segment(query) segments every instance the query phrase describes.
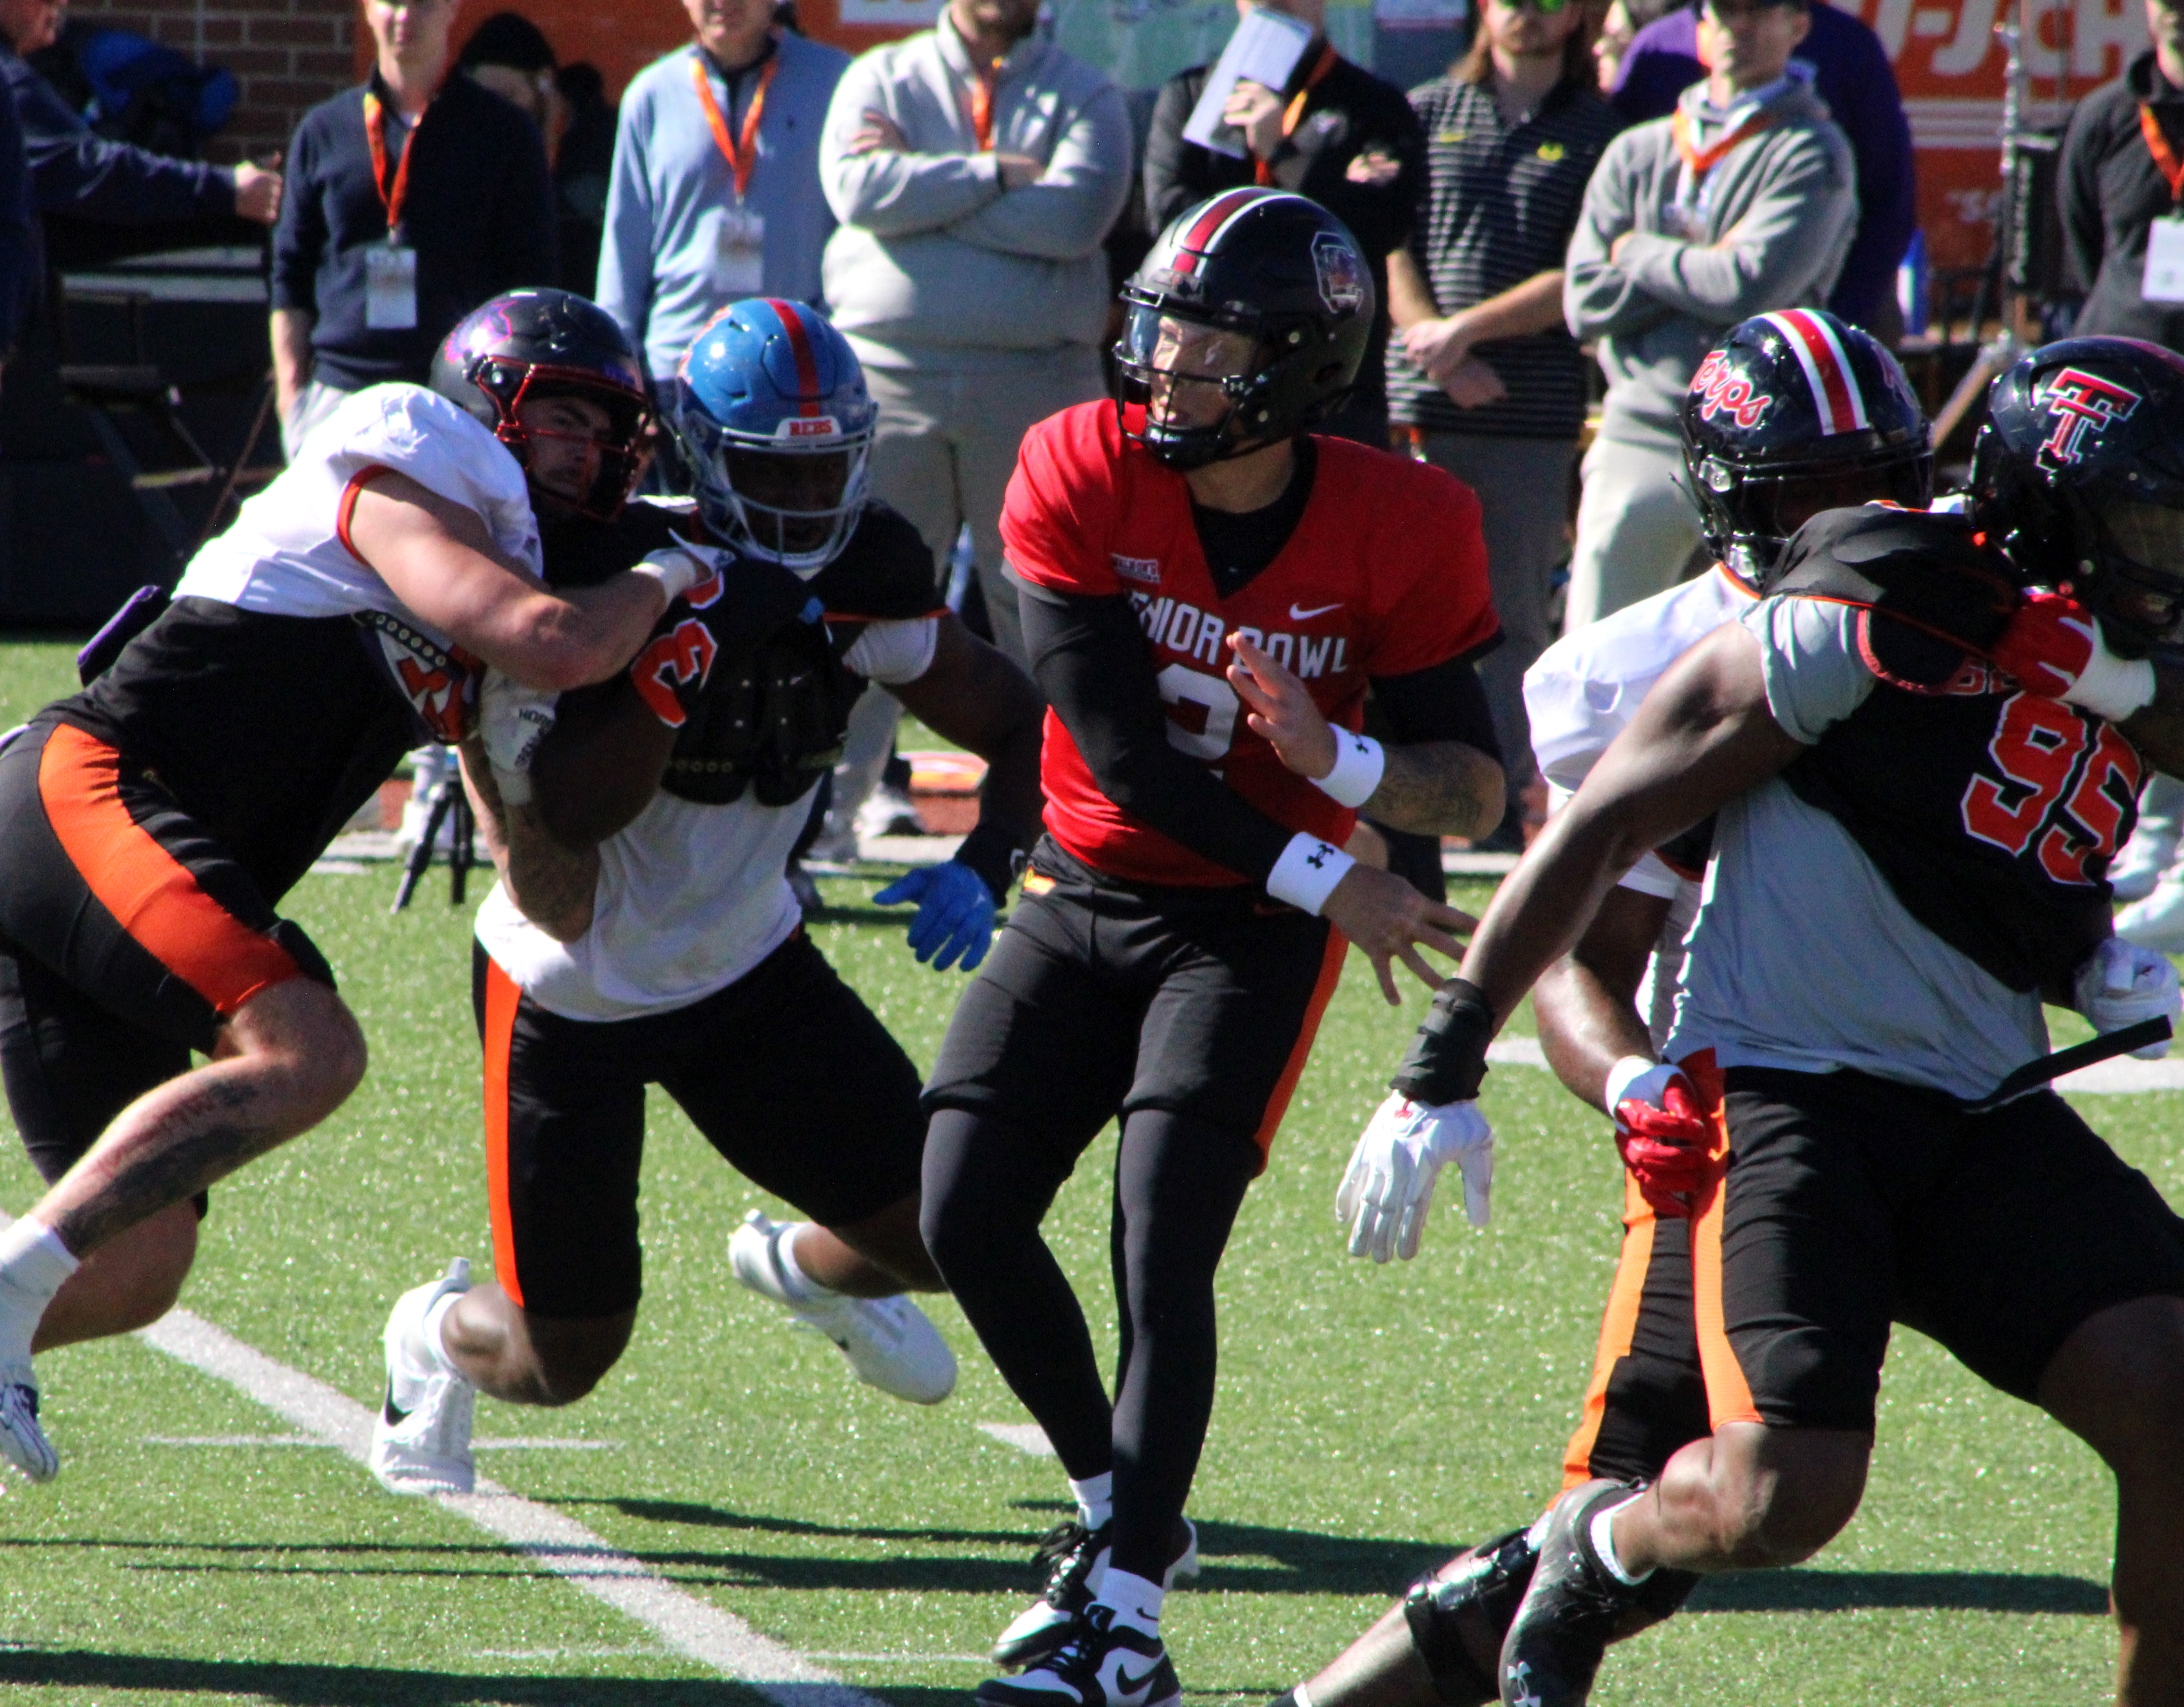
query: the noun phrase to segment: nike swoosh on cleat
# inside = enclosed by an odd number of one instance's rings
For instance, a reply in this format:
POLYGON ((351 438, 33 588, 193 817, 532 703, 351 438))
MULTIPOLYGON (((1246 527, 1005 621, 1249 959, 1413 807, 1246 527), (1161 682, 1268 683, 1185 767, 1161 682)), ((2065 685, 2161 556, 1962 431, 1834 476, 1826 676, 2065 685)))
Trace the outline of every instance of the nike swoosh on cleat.
POLYGON ((1118 1690, 1124 1694, 1134 1694, 1146 1685, 1159 1670, 1159 1662, 1156 1660, 1142 1673, 1134 1679, 1124 1666, 1117 1664, 1116 1679, 1118 1690))
POLYGON ((1309 610, 1300 609, 1294 602, 1290 608, 1289 614, 1290 620, 1302 622, 1342 608, 1343 601, 1337 601, 1334 603, 1309 610))
POLYGON ((393 1399, 391 1384, 383 1402, 383 1418, 389 1427, 398 1427, 410 1418, 412 1410, 398 1407, 393 1399))

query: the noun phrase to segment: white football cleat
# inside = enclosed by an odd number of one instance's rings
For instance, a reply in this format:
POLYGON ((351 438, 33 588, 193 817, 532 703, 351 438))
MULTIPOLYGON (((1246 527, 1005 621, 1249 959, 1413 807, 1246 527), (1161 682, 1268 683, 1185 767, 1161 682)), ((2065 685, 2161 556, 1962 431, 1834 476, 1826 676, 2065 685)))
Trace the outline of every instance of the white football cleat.
POLYGON ((59 1468, 58 1455, 44 1433, 38 1418, 38 1393, 29 1358, 11 1361, 0 1373, 0 1453, 35 1483, 53 1481, 59 1468))
POLYGON ((431 1368, 420 1369, 404 1347, 425 1314, 444 1296, 467 1291, 471 1285, 468 1259, 457 1257, 442 1279, 403 1293, 391 1312, 383 1335, 387 1381, 381 1412, 375 1422, 368 1467, 384 1487, 398 1494, 469 1493, 475 1483, 475 1461, 471 1446, 476 1388, 456 1371, 437 1359, 431 1368))
POLYGON ((859 1379, 897 1397, 928 1405, 947 1398, 956 1383, 958 1368, 953 1353, 925 1314, 905 1296, 866 1299, 833 1294, 816 1297, 798 1297, 783 1268, 778 1245, 802 1223, 775 1224, 760 1210, 751 1210, 729 1241, 731 1271, 741 1284, 786 1308, 800 1325, 824 1335, 843 1352, 859 1379))

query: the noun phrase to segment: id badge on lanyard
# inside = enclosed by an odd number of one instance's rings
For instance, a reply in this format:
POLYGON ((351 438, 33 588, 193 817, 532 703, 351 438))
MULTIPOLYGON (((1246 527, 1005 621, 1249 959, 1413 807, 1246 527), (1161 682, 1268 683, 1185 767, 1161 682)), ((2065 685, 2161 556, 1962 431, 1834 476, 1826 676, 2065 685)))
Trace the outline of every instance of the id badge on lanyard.
POLYGON ((2172 209, 2167 215, 2155 219, 2149 225, 2141 286, 2142 299, 2151 303, 2184 304, 2184 213, 2176 204, 2184 194, 2184 163, 2179 162, 2150 106, 2142 104, 2140 109, 2142 134, 2156 169, 2171 192, 2172 209))
POLYGON ((740 202, 731 202, 719 209, 712 278, 716 290, 731 298, 752 297, 763 293, 765 218, 762 213, 740 202))
POLYGON ((366 271, 365 324, 370 330, 412 330, 418 325, 416 285, 416 251, 412 247, 393 241, 391 233, 389 242, 369 245, 365 251, 366 271))

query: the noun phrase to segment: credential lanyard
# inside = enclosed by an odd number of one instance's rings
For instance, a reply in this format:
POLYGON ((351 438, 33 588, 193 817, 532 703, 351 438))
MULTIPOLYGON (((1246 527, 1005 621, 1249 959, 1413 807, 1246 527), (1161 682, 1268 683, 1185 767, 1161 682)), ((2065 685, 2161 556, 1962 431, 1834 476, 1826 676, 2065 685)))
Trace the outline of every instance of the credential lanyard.
POLYGON ((730 135, 727 120, 710 86, 702 53, 694 54, 692 60, 693 81, 718 150, 730 166, 738 203, 745 198, 756 159, 756 138, 768 88, 779 67, 780 59, 777 51, 760 69, 756 86, 742 125, 739 141, 730 135))
POLYGON ((2184 192, 2184 161, 2180 161, 2169 142, 2150 105, 2142 103, 2139 108, 2142 132, 2154 165, 2168 185, 2174 203, 2184 192))
MULTIPOLYGON (((1303 86, 1290 100, 1284 112, 1282 127, 1282 137, 1285 141, 1293 134, 1302 118, 1309 94, 1333 70, 1340 57, 1330 43, 1324 44, 1303 86)), ((1261 186, 1272 186, 1274 181, 1271 164, 1264 159, 1256 163, 1256 180, 1261 186)))
POLYGON ((390 187, 387 178, 385 111, 376 93, 368 90, 364 96, 364 116, 374 172, 374 183, 385 208, 389 240, 396 240, 419 137, 431 103, 410 128, 410 134, 390 187))
POLYGON ((1693 139, 1691 121, 1686 110, 1680 106, 1675 109, 1672 122, 1672 133, 1679 155, 1692 177, 1694 187, 1731 150, 1751 136, 1773 126, 1776 120, 1771 111, 1762 109, 1704 148, 1697 148, 1693 139))
POLYGON ((994 148, 994 108, 995 73, 1002 62, 997 59, 975 76, 970 92, 971 115, 978 152, 991 153, 994 148))

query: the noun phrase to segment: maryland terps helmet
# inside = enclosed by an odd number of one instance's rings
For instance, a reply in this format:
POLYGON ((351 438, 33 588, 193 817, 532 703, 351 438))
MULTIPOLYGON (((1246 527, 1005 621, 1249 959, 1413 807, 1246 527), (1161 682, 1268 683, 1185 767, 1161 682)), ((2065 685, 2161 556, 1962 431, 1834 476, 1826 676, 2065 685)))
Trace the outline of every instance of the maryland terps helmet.
POLYGON ((1763 592, 1777 572, 1784 546, 1802 523, 1821 510, 1886 499, 1922 509, 1931 499, 1932 458, 1927 422, 1896 359, 1868 334, 1819 310, 1791 310, 1760 315, 1739 323, 1702 361, 1686 393, 1680 418, 1686 467, 1708 545, 1732 571, 1763 592))
POLYGON ((698 502, 709 528, 724 543, 808 577, 838 556, 855 527, 866 495, 868 457, 878 417, 854 350, 823 314, 805 304, 750 298, 722 310, 694 339, 679 367, 671 407, 671 424, 696 475, 698 502))
POLYGON ((1169 466, 1188 470, 1241 454, 1290 436, 1324 416, 1351 388, 1369 341, 1378 304, 1373 273, 1356 238, 1337 217, 1304 197, 1258 187, 1225 192, 1183 213, 1166 229, 1120 294, 1128 315, 1114 355, 1124 382, 1118 404, 1124 432, 1169 466), (1251 343, 1241 360, 1195 360, 1182 331, 1190 326, 1241 335, 1251 343), (1225 406, 1204 421, 1194 421, 1188 386, 1217 387, 1225 406))
POLYGON ((2184 627, 2184 359, 2158 345, 2098 336, 2058 342, 2028 353, 1995 381, 1988 393, 1989 419, 1975 442, 1970 480, 1974 522, 2031 582, 2065 586, 2098 615, 2111 645, 2130 655, 2178 639, 2184 627))
POLYGON ((460 321, 436 353, 430 372, 430 386, 488 426, 528 471, 530 438, 568 436, 525 427, 516 418, 521 404, 543 396, 572 395, 600 404, 610 417, 607 432, 593 438, 601 455, 590 494, 574 505, 577 513, 607 521, 621 511, 644 468, 652 410, 638 354, 617 321, 598 304, 569 292, 543 288, 512 292, 493 298, 460 321))

